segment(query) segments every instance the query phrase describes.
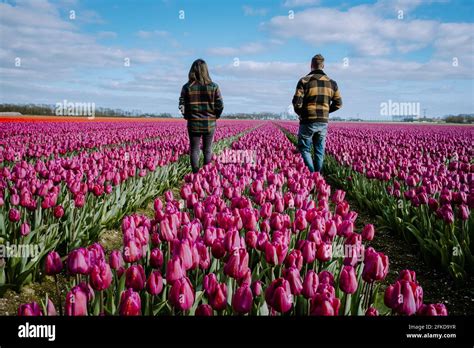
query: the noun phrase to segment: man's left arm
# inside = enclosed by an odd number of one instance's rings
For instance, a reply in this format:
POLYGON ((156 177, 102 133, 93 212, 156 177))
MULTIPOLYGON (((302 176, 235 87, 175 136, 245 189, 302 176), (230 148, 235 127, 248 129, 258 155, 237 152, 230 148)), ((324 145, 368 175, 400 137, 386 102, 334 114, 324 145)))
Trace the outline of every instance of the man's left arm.
POLYGON ((333 96, 331 100, 331 104, 330 106, 329 113, 336 111, 342 107, 342 100, 338 86, 337 86, 336 82, 333 82, 334 87, 334 92, 333 96))
POLYGON ((300 80, 297 85, 295 93, 292 102, 294 110, 297 115, 301 116, 303 107, 304 93, 304 88, 302 80, 300 80))

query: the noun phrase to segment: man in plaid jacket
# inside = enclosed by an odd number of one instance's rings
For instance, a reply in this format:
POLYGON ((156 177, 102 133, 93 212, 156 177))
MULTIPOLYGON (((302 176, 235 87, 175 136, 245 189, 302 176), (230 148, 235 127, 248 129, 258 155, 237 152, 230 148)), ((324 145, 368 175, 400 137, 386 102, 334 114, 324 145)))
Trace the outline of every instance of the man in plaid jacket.
POLYGON ((311 67, 311 72, 299 80, 293 100, 294 111, 298 114, 300 121, 300 125, 298 135, 298 148, 303 158, 305 163, 311 172, 315 171, 320 172, 323 165, 327 127, 329 117, 329 113, 336 111, 342 107, 342 99, 336 82, 328 77, 322 69, 324 68, 324 57, 319 54, 312 58, 311 67), (311 146, 314 150, 314 162, 311 156, 311 146))

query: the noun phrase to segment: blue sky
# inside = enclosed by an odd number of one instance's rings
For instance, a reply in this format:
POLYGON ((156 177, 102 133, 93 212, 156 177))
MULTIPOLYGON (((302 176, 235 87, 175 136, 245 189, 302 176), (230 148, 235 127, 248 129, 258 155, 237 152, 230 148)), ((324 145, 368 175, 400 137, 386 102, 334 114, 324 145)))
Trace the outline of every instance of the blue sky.
POLYGON ((474 113, 474 45, 473 34, 474 2, 469 0, 389 0, 367 1, 290 0, 231 1, 205 0, 174 1, 170 0, 35 0, 0 1, 0 102, 9 102, 54 104, 65 99, 78 102, 93 102, 100 106, 177 114, 177 100, 191 63, 195 58, 203 58, 208 62, 212 77, 221 87, 226 112, 287 112, 298 79, 309 71, 310 58, 318 52, 326 57, 325 72, 339 83, 345 107, 336 114, 342 117, 380 118, 380 104, 386 102, 417 102, 430 115, 437 116, 453 113, 474 113), (125 59, 130 61, 130 66, 124 66, 125 59), (69 18, 72 10, 76 18, 69 18), (15 67, 19 57, 21 64, 15 67))

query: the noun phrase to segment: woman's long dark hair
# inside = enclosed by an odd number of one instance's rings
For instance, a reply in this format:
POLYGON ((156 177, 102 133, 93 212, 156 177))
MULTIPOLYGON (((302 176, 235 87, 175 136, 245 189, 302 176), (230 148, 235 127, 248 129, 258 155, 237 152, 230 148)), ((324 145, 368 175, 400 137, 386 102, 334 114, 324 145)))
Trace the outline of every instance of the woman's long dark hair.
POLYGON ((193 63, 190 69, 188 77, 190 83, 195 82, 201 85, 206 85, 212 83, 212 81, 209 75, 208 69, 207 65, 205 61, 201 59, 196 59, 193 63))

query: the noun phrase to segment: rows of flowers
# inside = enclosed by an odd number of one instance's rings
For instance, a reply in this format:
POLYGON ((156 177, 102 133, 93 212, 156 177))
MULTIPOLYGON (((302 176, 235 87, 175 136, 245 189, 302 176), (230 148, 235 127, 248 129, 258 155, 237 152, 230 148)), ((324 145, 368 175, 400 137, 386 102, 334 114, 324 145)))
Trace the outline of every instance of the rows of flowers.
POLYGON ((365 248, 363 240, 373 240, 375 233, 373 225, 366 225, 362 231, 356 231, 354 225, 358 213, 351 210, 342 190, 333 191, 318 172, 311 175, 285 135, 272 125, 265 125, 245 135, 232 145, 232 151, 223 153, 215 162, 202 168, 199 173, 187 175, 177 198, 169 191, 154 201, 154 218, 136 214, 126 216, 122 221, 123 247, 107 254, 99 243, 75 249, 64 256, 55 251, 48 253, 44 266, 46 276, 66 276, 70 286, 65 299, 53 293, 41 303, 34 302, 20 305, 18 315, 183 315, 371 315, 447 315, 444 304, 424 304, 422 288, 411 270, 402 271, 396 281, 380 297, 379 284, 388 275, 389 257, 371 248, 365 248), (244 163, 230 160, 240 156, 242 152, 246 155, 244 163))
MULTIPOLYGON (((4 122, 0 131, 0 163, 17 162, 24 160, 47 159, 53 158, 84 150, 100 150, 102 147, 135 143, 140 144, 150 140, 167 139, 178 135, 182 137, 186 130, 180 123, 173 121, 159 122, 158 127, 156 122, 110 122, 105 121, 97 122, 43 122, 4 122)), ((235 126, 235 122, 221 122, 220 128, 224 129, 235 126)))
POLYGON ((149 122, 136 122, 132 124, 120 122, 43 122, 40 123, 10 122, 3 124, 0 133, 0 162, 7 161, 11 162, 39 158, 47 158, 82 150, 99 148, 107 145, 139 142, 146 138, 155 138, 172 135, 181 130, 178 124, 171 122, 164 124, 164 127, 158 127, 154 124, 149 122), (97 136, 98 132, 102 136, 97 136))
MULTIPOLYGON (((472 235, 474 220, 471 213, 474 203, 474 148, 472 144, 474 137, 474 128, 461 126, 394 125, 380 124, 338 124, 330 124, 326 148, 331 157, 327 162, 328 175, 332 176, 364 206, 383 217, 387 226, 396 230, 410 242, 418 245, 427 263, 440 266, 451 273, 453 278, 462 282, 467 273, 474 273, 474 239, 472 235)), ((284 127, 294 134, 297 134, 297 124, 283 123, 284 127)))
MULTIPOLYGON (((19 245, 42 245, 41 253, 33 259, 11 257, 6 260, 6 264, 0 260, 0 287, 13 286, 18 287, 31 280, 39 272, 38 261, 43 259, 47 252, 54 249, 66 252, 77 246, 85 245, 97 239, 100 232, 120 220, 123 216, 164 190, 170 183, 179 181, 189 168, 183 155, 189 152, 185 123, 177 122, 172 125, 155 124, 156 131, 154 135, 161 134, 160 139, 149 141, 147 133, 138 128, 132 128, 131 131, 137 131, 137 135, 128 139, 142 140, 115 147, 103 147, 91 152, 84 149, 77 154, 63 157, 59 156, 46 160, 40 159, 30 162, 23 160, 14 163, 10 166, 4 161, 0 170, 0 244, 19 245)), ((254 125, 250 123, 231 124, 232 126, 220 127, 215 136, 216 140, 229 139, 254 125)), ((94 124, 96 141, 94 145, 100 144, 102 139, 116 139, 117 128, 114 122, 104 123, 100 127, 94 124)), ((49 123, 49 133, 61 132, 63 123, 49 123)), ((31 134, 33 127, 46 127, 39 123, 28 124, 28 132, 22 133, 25 141, 31 134)), ((88 139, 90 130, 86 126, 84 139, 88 139)), ((60 145, 67 147, 67 138, 59 138, 64 140, 60 145)))

